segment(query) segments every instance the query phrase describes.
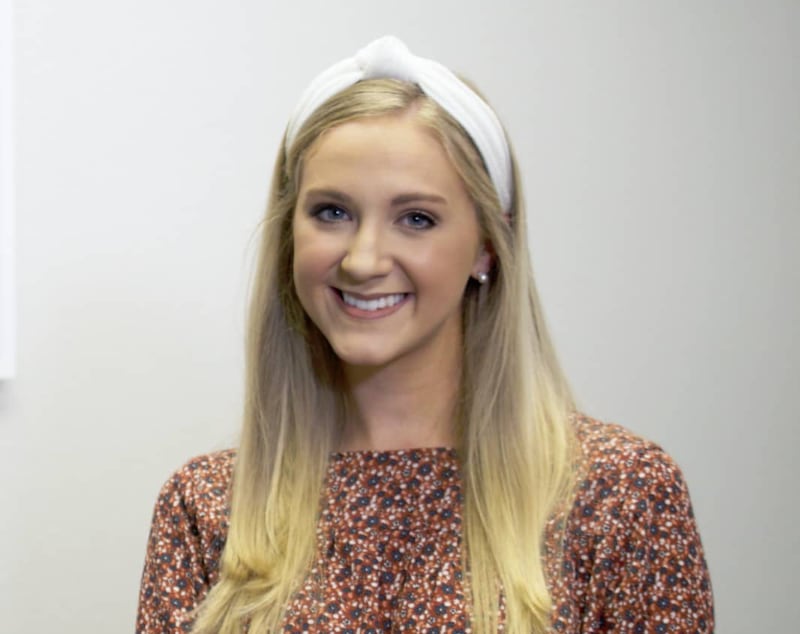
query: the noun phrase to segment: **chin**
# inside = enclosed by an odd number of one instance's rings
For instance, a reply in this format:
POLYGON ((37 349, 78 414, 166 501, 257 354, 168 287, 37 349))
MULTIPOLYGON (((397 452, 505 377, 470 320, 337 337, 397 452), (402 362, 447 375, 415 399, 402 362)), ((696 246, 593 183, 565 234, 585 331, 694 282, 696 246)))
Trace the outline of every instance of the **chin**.
POLYGON ((394 357, 384 348, 376 349, 368 347, 344 346, 338 346, 334 345, 333 348, 335 353, 343 365, 354 367, 369 368, 377 368, 382 367, 391 362, 394 357))
POLYGON ((386 366, 392 360, 384 355, 359 353, 361 354, 336 354, 342 364, 353 368, 374 369, 386 366))

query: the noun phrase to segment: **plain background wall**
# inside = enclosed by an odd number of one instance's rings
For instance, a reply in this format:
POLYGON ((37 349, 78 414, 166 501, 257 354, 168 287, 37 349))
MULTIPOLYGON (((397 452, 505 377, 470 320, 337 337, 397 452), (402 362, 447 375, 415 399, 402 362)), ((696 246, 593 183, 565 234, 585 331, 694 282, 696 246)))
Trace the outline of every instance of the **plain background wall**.
POLYGON ((384 32, 402 36, 418 54, 438 59, 474 78, 499 110, 517 150, 527 188, 535 269, 554 337, 584 410, 621 423, 663 444, 681 464, 690 484, 714 582, 720 633, 790 632, 800 620, 795 574, 800 569, 795 455, 800 357, 798 239, 800 235, 800 3, 788 1, 552 2, 511 1, 297 2, 170 0, 17 0, 14 13, 18 322, 18 375, 0 386, 0 604, 3 632, 131 632, 150 514, 159 486, 188 456, 234 444, 241 400, 243 315, 257 224, 264 206, 271 167, 283 126, 301 90, 314 74, 384 32))

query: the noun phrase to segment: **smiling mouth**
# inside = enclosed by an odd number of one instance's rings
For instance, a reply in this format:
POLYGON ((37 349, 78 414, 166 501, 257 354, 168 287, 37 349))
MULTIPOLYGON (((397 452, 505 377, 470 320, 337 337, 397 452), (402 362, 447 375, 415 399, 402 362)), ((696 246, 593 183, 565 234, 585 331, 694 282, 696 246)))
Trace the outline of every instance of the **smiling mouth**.
POLYGON ((338 291, 344 303, 349 306, 365 311, 372 312, 377 311, 395 306, 401 302, 407 297, 407 293, 390 294, 374 298, 366 299, 359 298, 343 291, 338 291))

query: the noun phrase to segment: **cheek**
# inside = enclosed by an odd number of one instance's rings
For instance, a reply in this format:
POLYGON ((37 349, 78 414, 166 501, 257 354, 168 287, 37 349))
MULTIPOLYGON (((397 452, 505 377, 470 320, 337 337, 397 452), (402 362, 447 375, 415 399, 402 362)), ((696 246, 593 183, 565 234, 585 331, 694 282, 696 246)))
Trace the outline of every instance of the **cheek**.
POLYGON ((425 280, 427 284, 452 287, 456 293, 462 291, 472 271, 477 254, 477 246, 473 247, 467 235, 462 239, 454 239, 433 244, 421 252, 416 253, 411 265, 417 273, 418 277, 425 280))
POLYGON ((307 309, 306 303, 315 278, 317 277, 316 272, 317 268, 313 257, 308 257, 313 255, 313 251, 310 252, 306 249, 300 248, 295 244, 293 264, 293 278, 298 297, 307 309))
POLYGON ((306 233, 298 232, 293 239, 293 261, 292 266, 294 283, 298 296, 306 309, 310 308, 307 303, 317 289, 323 288, 330 272, 336 261, 335 255, 332 251, 331 246, 327 241, 315 240, 306 233))

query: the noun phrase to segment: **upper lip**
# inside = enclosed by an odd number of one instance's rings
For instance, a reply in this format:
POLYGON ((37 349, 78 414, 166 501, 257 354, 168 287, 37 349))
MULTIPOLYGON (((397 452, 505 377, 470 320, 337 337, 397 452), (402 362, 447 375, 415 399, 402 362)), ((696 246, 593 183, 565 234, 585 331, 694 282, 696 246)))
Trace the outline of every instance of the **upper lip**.
POLYGON ((344 293, 355 298, 367 301, 384 297, 396 295, 404 295, 408 292, 400 291, 393 291, 377 293, 364 294, 345 289, 338 288, 334 287, 334 290, 340 293, 344 293))

